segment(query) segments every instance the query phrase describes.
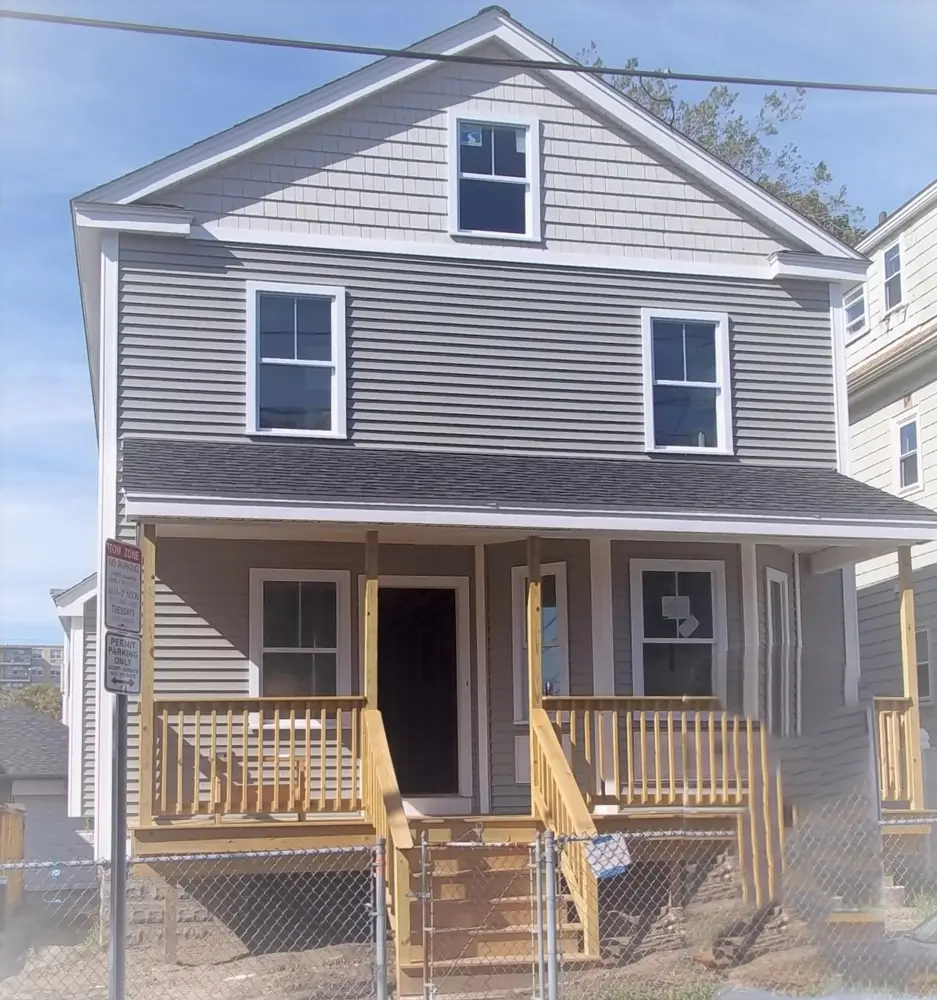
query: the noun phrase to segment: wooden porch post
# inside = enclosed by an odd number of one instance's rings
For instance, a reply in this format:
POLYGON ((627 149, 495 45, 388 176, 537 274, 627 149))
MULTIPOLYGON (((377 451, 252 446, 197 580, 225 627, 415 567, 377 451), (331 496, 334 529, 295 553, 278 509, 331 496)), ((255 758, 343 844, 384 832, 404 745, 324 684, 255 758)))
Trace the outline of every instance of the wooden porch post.
POLYGON ((916 626, 912 562, 910 546, 900 546, 898 550, 899 616, 903 696, 911 700, 911 707, 907 716, 909 731, 906 735, 908 746, 908 761, 911 785, 911 810, 923 810, 923 779, 920 734, 920 718, 916 640, 916 626))
POLYGON ((531 710, 542 707, 543 688, 542 669, 542 608, 540 542, 539 537, 531 536, 527 541, 528 580, 527 601, 527 642, 528 656, 529 706, 531 710))
POLYGON ((375 710, 378 706, 378 603, 379 581, 379 554, 378 531, 371 530, 366 533, 365 550, 365 571, 366 575, 365 596, 363 695, 366 700, 366 707, 375 710))
POLYGON ((141 691, 138 704, 139 720, 139 791, 138 820, 141 826, 151 824, 153 819, 154 721, 155 609, 156 527, 151 524, 141 526, 138 531, 143 563, 142 568, 142 631, 141 654, 141 691))

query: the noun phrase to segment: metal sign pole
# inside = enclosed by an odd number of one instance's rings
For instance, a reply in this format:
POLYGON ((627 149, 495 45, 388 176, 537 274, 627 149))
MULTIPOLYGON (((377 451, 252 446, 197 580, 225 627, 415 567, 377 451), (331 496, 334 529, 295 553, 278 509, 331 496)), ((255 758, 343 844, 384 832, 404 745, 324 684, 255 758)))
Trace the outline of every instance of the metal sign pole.
POLYGON ((109 987, 108 1000, 125 1000, 126 944, 127 819, 127 695, 116 694, 113 731, 114 763, 112 774, 112 795, 111 866, 109 920, 109 987))

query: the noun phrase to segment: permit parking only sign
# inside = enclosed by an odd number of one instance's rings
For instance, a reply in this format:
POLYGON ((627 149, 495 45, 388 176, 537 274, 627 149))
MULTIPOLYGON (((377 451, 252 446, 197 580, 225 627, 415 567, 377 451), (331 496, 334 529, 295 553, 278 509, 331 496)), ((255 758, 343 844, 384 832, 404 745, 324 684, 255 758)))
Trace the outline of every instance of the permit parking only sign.
POLYGON ((141 631, 142 603, 142 550, 137 546, 110 539, 105 542, 104 606, 104 620, 105 628, 138 635, 141 631))
POLYGON ((110 631, 105 636, 104 678, 106 690, 116 694, 139 695, 141 687, 141 638, 110 631))

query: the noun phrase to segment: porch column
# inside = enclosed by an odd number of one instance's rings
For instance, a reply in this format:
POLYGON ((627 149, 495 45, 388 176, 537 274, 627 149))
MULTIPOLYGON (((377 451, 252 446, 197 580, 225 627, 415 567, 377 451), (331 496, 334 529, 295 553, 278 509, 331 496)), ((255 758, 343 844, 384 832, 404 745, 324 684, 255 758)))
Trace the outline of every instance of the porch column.
POLYGON ((541 707, 543 694, 542 663, 542 617, 540 539, 532 535, 527 541, 528 580, 527 601, 527 638, 528 660, 529 706, 531 712, 541 707))
POLYGON ((379 552, 378 531, 373 530, 366 532, 365 545, 365 609, 363 663, 363 694, 368 709, 378 708, 378 603, 379 581, 379 552))
POLYGON ((917 663, 915 610, 912 563, 910 546, 900 546, 898 551, 899 615, 903 696, 911 700, 911 707, 907 715, 908 727, 908 759, 911 783, 911 810, 923 809, 923 780, 920 735, 920 717, 917 663))
POLYGON ((138 820, 141 826, 151 824, 153 819, 154 723, 155 624, 156 525, 147 524, 138 527, 138 540, 142 553, 141 691, 138 704, 139 718, 139 791, 138 820))

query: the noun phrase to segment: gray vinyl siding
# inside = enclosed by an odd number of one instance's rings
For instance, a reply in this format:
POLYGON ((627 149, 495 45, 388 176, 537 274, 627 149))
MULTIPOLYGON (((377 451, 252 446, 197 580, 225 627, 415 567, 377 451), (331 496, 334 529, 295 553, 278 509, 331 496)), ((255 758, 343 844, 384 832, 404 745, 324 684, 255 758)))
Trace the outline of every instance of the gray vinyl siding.
MULTIPOLYGON (((528 736, 528 726, 514 724, 512 605, 512 567, 527 565, 526 544, 521 542, 486 545, 486 596, 488 611, 488 646, 490 757, 492 813, 525 814, 530 811, 530 790, 527 784, 518 784, 515 779, 515 737, 528 736)), ((589 541, 582 539, 544 539, 541 543, 541 563, 566 563, 570 694, 587 695, 593 692, 591 586, 589 541)))
POLYGON ((836 459, 828 289, 815 281, 768 282, 373 256, 128 236, 120 242, 119 433, 245 440, 246 280, 263 279, 344 286, 346 291, 348 425, 350 442, 361 445, 644 457, 644 437, 640 309, 653 306, 726 311, 730 318, 732 386, 736 451, 740 461, 834 467, 836 459))
POLYGON ((97 602, 95 598, 85 602, 83 618, 83 639, 82 714, 81 808, 83 817, 94 817, 94 793, 96 752, 95 745, 97 717, 96 713, 97 651, 97 602))
MULTIPOLYGON (((476 65, 444 65, 428 71, 158 195, 155 201, 191 209, 198 224, 215 224, 236 239, 238 231, 307 234, 444 245, 454 243, 448 231, 448 108, 457 106, 460 113, 539 118, 542 242, 549 251, 597 256, 648 255, 703 261, 730 258, 749 261, 794 244, 754 219, 630 134, 582 107, 559 86, 538 75, 514 69, 476 65)), ((504 59, 509 50, 489 44, 478 50, 504 59)))
MULTIPOLYGON (((157 546, 154 692, 159 696, 249 696, 249 581, 251 568, 351 570, 351 640, 352 688, 357 692, 359 628, 358 576, 364 572, 364 544, 323 542, 204 539, 160 538, 157 546)), ((470 546, 437 547, 433 546, 383 545, 380 552, 381 575, 461 576, 470 579, 470 636, 471 690, 475 692, 474 549, 470 546)), ((136 724, 130 726, 128 756, 129 766, 128 785, 130 812, 137 812, 139 747, 136 724)), ((477 730, 476 705, 471 706, 473 762, 477 760, 477 730)), ((477 764, 473 764, 477 798, 477 764)))
MULTIPOLYGON (((26 809, 25 861, 68 861, 89 860, 94 856, 91 846, 83 835, 83 823, 81 819, 68 817, 65 781, 61 779, 29 779, 13 782, 13 801, 26 809)), ((65 868, 57 871, 46 869, 33 870, 25 872, 25 888, 30 891, 61 891, 92 886, 96 883, 97 874, 93 868, 65 868)))
POLYGON ((757 545, 756 551, 758 616, 759 628, 758 673, 758 705, 762 718, 768 718, 767 678, 768 634, 767 612, 768 600, 767 569, 770 568, 786 574, 788 582, 788 613, 791 631, 788 639, 789 645, 787 652, 790 662, 790 701, 792 730, 796 723, 796 648, 798 631, 800 624, 797 620, 795 571, 794 566, 795 554, 779 546, 757 545))
POLYGON ((739 545, 712 543, 613 541, 611 545, 615 680, 616 693, 621 695, 633 694, 630 559, 712 560, 724 562, 725 568, 727 630, 728 644, 726 671, 728 710, 738 712, 742 710, 744 639, 742 612, 740 552, 739 545))
POLYGON ((831 712, 844 706, 844 687, 846 656, 845 647, 845 623, 842 570, 816 575, 809 571, 809 560, 803 560, 801 578, 801 610, 803 618, 803 640, 801 676, 803 688, 801 702, 803 732, 807 737, 826 731, 831 712))

